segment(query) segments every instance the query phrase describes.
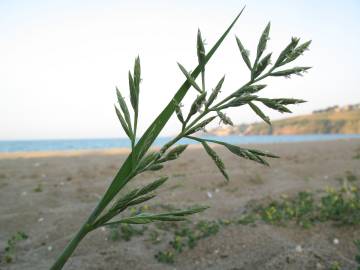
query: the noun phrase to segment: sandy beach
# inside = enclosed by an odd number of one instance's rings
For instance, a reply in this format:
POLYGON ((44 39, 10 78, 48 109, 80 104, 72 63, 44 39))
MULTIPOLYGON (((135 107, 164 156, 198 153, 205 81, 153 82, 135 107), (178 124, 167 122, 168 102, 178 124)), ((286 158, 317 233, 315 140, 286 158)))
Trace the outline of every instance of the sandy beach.
MULTIPOLYGON (((64 152, 0 153, 0 253, 4 250, 7 240, 18 231, 24 231, 30 238, 17 243, 15 260, 10 263, 0 262, 0 269, 26 269, 35 270, 48 269, 96 204, 126 157, 127 149, 64 152)), ((145 173, 135 179, 129 186, 136 187, 165 174, 170 180, 161 189, 158 197, 149 202, 149 206, 169 205, 179 207, 187 207, 193 205, 209 205, 210 209, 189 218, 195 220, 233 219, 241 216, 248 205, 295 194, 300 191, 316 191, 329 187, 340 187, 339 179, 349 172, 360 178, 360 160, 353 158, 360 145, 359 139, 322 142, 290 143, 255 145, 246 145, 246 147, 262 149, 280 155, 280 159, 270 160, 271 167, 267 167, 236 157, 222 148, 216 148, 226 165, 231 181, 226 185, 222 176, 205 152, 197 146, 190 147, 177 161, 168 163, 163 170, 145 173)), ((168 246, 168 238, 155 245, 147 241, 148 235, 134 237, 129 241, 113 241, 109 239, 109 229, 99 230, 87 236, 76 251, 64 269, 70 270, 89 269, 215 269, 328 269, 331 262, 339 262, 343 269, 356 269, 354 259, 356 250, 352 240, 360 238, 360 226, 335 226, 327 221, 307 229, 291 224, 287 226, 276 226, 260 221, 254 226, 237 224, 222 227, 217 234, 200 240, 193 249, 187 249, 176 255, 175 263, 170 265, 158 262, 153 255, 168 246)))

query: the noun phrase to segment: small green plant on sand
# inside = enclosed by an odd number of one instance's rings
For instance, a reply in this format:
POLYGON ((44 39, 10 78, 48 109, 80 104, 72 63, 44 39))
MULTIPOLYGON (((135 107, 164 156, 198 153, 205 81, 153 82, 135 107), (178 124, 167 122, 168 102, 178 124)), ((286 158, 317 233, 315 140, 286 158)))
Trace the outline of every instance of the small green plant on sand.
POLYGON ((357 264, 357 270, 360 270, 360 240, 355 240, 354 243, 355 244, 357 249, 357 253, 355 257, 355 260, 357 264))
POLYGON ((158 261, 162 263, 172 264, 176 261, 174 260, 175 254, 171 251, 159 251, 155 256, 155 257, 158 261))
POLYGON ((40 183, 32 190, 35 192, 42 192, 43 191, 42 184, 40 183))
POLYGON ((148 241, 153 244, 159 244, 162 240, 162 238, 158 230, 154 229, 152 231, 151 229, 148 235, 147 241, 148 241))
POLYGON ((354 154, 353 159, 360 159, 360 147, 358 147, 355 151, 355 156, 354 154))
POLYGON ((171 232, 172 239, 169 243, 170 247, 167 247, 165 251, 161 251, 154 256, 159 262, 168 263, 174 263, 176 254, 182 253, 184 250, 193 248, 197 245, 200 240, 217 234, 222 226, 229 225, 231 221, 207 221, 203 220, 195 223, 183 223, 176 229, 171 232), (164 260, 165 254, 171 254, 171 260, 164 260))
MULTIPOLYGON (((228 177, 224 163, 209 143, 219 144, 237 156, 251 160, 267 166, 266 158, 277 158, 277 156, 260 150, 243 148, 220 141, 197 137, 196 133, 218 118, 224 125, 232 125, 232 121, 225 113, 226 109, 247 106, 263 120, 270 125, 270 120, 257 104, 284 113, 290 113, 288 105, 297 104, 305 101, 291 98, 268 98, 259 96, 260 91, 268 86, 259 82, 270 77, 288 77, 292 75, 301 75, 311 67, 284 67, 298 58, 310 46, 310 41, 300 44, 300 38, 292 38, 290 42, 271 65, 272 53, 265 54, 270 32, 270 22, 265 28, 260 37, 253 62, 239 38, 236 39, 240 54, 250 72, 249 81, 233 90, 221 100, 219 95, 226 77, 222 77, 211 92, 205 82, 206 66, 241 15, 242 10, 211 49, 207 51, 204 45, 202 36, 199 30, 197 36, 197 51, 198 65, 192 72, 188 72, 183 65, 178 64, 185 80, 168 104, 150 125, 138 140, 137 128, 139 117, 139 101, 141 77, 140 58, 136 58, 133 72, 128 73, 131 109, 120 91, 116 89, 118 104, 115 108, 116 113, 123 129, 131 142, 131 151, 108 188, 91 214, 54 263, 51 269, 61 269, 84 237, 89 233, 101 227, 119 224, 143 224, 162 221, 180 221, 185 220, 187 216, 204 211, 208 207, 193 207, 188 209, 176 210, 160 213, 151 213, 143 212, 130 216, 126 210, 133 206, 143 203, 155 197, 155 191, 167 181, 167 177, 163 177, 142 187, 137 188, 127 193, 124 192, 124 187, 137 176, 147 171, 160 170, 167 162, 177 159, 186 148, 186 145, 176 145, 183 137, 200 143, 227 181, 228 177), (151 146, 173 114, 180 120, 181 128, 179 133, 162 147, 159 151, 149 152, 151 146), (191 88, 198 93, 186 115, 183 112, 181 102, 191 88), (196 81, 200 76, 200 84, 196 81)), ((159 86, 162 86, 161 79, 164 74, 165 69, 159 72, 159 86)), ((171 258, 170 254, 158 254, 162 258, 171 258)))
POLYGON ((23 232, 19 231, 13 235, 8 240, 4 250, 3 260, 7 263, 11 263, 14 259, 15 258, 16 246, 19 241, 25 240, 29 237, 23 232))
POLYGON ((352 172, 350 171, 346 171, 346 180, 349 182, 354 182, 358 180, 357 176, 352 172))
POLYGON ((295 198, 291 199, 286 197, 279 201, 273 201, 268 205, 264 207, 260 207, 259 212, 260 216, 265 222, 273 224, 285 224, 285 222, 292 220, 296 220, 296 223, 304 227, 308 227, 312 224, 313 220, 314 211, 315 205, 314 199, 312 194, 308 192, 299 192, 295 198))
POLYGON ((341 270, 341 266, 339 262, 335 261, 331 263, 329 270, 341 270))
POLYGON ((144 232, 147 228, 144 226, 139 228, 133 225, 129 224, 115 224, 111 226, 109 235, 109 239, 116 241, 121 239, 126 241, 130 241, 132 237, 137 236, 143 235, 144 232))
POLYGON ((328 188, 317 197, 312 193, 303 191, 298 193, 295 197, 284 196, 279 200, 275 200, 265 205, 259 205, 242 216, 238 223, 243 224, 254 224, 256 220, 260 219, 270 224, 283 226, 292 221, 306 229, 317 223, 330 221, 337 225, 355 225, 360 224, 360 194, 359 190, 356 186, 348 184, 345 180, 343 184, 339 189, 332 188, 328 188))

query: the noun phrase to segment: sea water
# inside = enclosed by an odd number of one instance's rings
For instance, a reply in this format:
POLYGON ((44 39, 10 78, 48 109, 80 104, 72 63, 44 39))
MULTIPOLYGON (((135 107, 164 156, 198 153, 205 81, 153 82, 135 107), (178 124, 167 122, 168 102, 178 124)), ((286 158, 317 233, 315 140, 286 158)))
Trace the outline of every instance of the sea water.
MULTIPOLYGON (((47 151, 94 149, 128 148, 129 148, 130 144, 129 140, 125 138, 106 138, 102 139, 78 139, 34 140, 2 141, 0 141, 0 152, 12 152, 47 151)), ((224 141, 225 142, 233 144, 253 144, 276 143, 298 142, 315 141, 324 141, 342 139, 360 138, 360 134, 348 135, 350 134, 312 134, 308 135, 269 135, 247 136, 236 135, 224 136, 206 136, 205 138, 224 141)), ((160 137, 153 142, 153 146, 162 146, 172 138, 170 137, 160 137)), ((199 143, 188 139, 183 139, 178 143, 191 144, 199 143)))

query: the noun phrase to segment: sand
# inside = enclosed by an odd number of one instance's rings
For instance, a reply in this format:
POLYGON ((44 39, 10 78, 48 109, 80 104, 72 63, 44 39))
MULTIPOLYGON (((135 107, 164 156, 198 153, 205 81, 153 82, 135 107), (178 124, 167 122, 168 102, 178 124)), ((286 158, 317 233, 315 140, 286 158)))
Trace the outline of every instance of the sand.
MULTIPOLYGON (((17 247, 15 262, 8 264, 1 262, 0 269, 26 269, 35 270, 48 269, 59 253, 93 208, 111 181, 125 157, 127 151, 117 150, 92 151, 0 154, 0 251, 4 249, 7 239, 17 231, 23 231, 30 235, 28 239, 19 243, 17 247), (42 192, 33 191, 41 183, 42 192)), ((328 269, 330 261, 338 261, 344 269, 356 269, 353 259, 357 251, 351 241, 360 238, 359 226, 336 227, 330 223, 325 223, 306 229, 294 225, 283 227, 269 225, 259 221, 256 226, 233 225, 221 228, 220 233, 199 241, 194 249, 185 251, 177 256, 175 264, 168 265, 157 262, 153 255, 169 243, 154 245, 145 240, 145 236, 137 237, 128 242, 107 240, 109 234, 107 230, 99 230, 87 236, 64 269, 72 270, 87 269, 225 269, 328 269), (338 244, 332 243, 335 238, 339 240, 338 244)), ((161 190, 160 195, 148 205, 167 204, 184 207, 196 204, 209 205, 211 209, 191 219, 227 219, 239 217, 246 206, 252 202, 278 198, 283 194, 291 195, 299 191, 308 190, 316 191, 327 186, 339 186, 338 177, 342 177, 347 170, 360 177, 360 159, 353 159, 356 149, 360 147, 360 140, 353 139, 327 142, 316 142, 255 145, 249 146, 277 153, 283 158, 276 160, 271 160, 269 168, 238 158, 221 148, 216 149, 225 160, 231 180, 226 186, 222 177, 207 155, 197 147, 190 148, 177 160, 166 165, 163 171, 146 173, 136 179, 131 185, 136 186, 162 175, 166 175, 171 178, 161 190)))

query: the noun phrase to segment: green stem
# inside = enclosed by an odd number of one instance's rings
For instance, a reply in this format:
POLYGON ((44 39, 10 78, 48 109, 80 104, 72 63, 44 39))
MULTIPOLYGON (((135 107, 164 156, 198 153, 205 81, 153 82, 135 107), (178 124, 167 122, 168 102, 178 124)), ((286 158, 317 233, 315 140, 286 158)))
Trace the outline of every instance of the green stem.
POLYGON ((209 139, 205 138, 207 139, 200 138, 193 136, 186 136, 186 138, 191 139, 196 141, 201 142, 205 141, 214 143, 224 145, 226 145, 226 143, 223 143, 225 142, 209 139))
POLYGON ((207 114, 212 110, 205 109, 202 113, 197 116, 188 126, 187 128, 186 126, 186 131, 184 129, 184 134, 189 130, 200 120, 207 114))
MULTIPOLYGON (((96 220, 101 213, 106 207, 112 199, 113 197, 109 198, 108 196, 108 190, 103 196, 98 204, 86 221, 82 226, 77 233, 65 248, 61 254, 50 269, 51 270, 61 270, 76 248, 82 239, 91 231, 96 228, 93 225, 96 220)), ((126 179, 122 185, 123 186, 126 184, 128 179, 126 179)), ((119 173, 114 177, 117 178, 119 173)))
POLYGON ((160 150, 161 153, 165 153, 171 146, 181 139, 187 136, 185 136, 185 135, 190 128, 194 126, 197 122, 209 112, 209 110, 206 110, 203 112, 198 116, 190 123, 188 127, 184 126, 182 127, 182 131, 175 137, 163 146, 160 150))
POLYGON ((137 128, 138 116, 138 112, 136 109, 134 117, 134 142, 136 139, 137 128))
MULTIPOLYGON (((215 111, 216 109, 225 103, 229 100, 233 98, 235 96, 231 95, 227 97, 215 105, 209 110, 211 110, 215 111)), ((242 86, 239 90, 245 87, 250 85, 256 81, 249 81, 249 82, 242 86)))
MULTIPOLYGON (((186 131, 184 130, 188 130, 191 128, 200 120, 211 111, 216 111, 218 107, 222 105, 228 101, 229 100, 233 98, 233 95, 230 95, 215 105, 211 108, 209 108, 205 107, 205 110, 200 114, 186 127, 184 126, 187 124, 188 118, 187 120, 184 124, 182 128, 182 133, 184 133, 185 135, 186 131)), ((255 79, 251 80, 240 88, 240 89, 246 87, 263 79, 269 76, 271 73, 275 68, 276 67, 272 67, 268 72, 261 76, 255 79)))
POLYGON ((203 70, 201 74, 202 84, 202 91, 205 92, 205 71, 203 70))
POLYGON ((160 151, 162 154, 166 152, 170 147, 182 138, 184 137, 185 133, 183 130, 181 133, 180 133, 175 137, 163 146, 160 150, 160 151))
MULTIPOLYGON (((138 118, 138 109, 136 109, 134 115, 134 129, 132 143, 132 152, 134 152, 134 149, 136 141, 137 126, 138 118)), ((132 167, 134 170, 136 161, 135 155, 132 155, 132 167)))
MULTIPOLYGON (((187 130, 188 130, 192 127, 202 118, 207 114, 212 111, 216 111, 218 107, 222 105, 228 101, 229 100, 233 98, 233 95, 230 95, 215 105, 211 108, 205 108, 204 112, 203 112, 200 114, 188 125, 187 130)), ((263 79, 269 76, 271 72, 276 68, 274 67, 273 67, 265 74, 257 78, 258 79, 251 80, 240 88, 240 89, 246 87, 263 79)), ((185 127, 183 126, 183 133, 187 133, 185 132, 185 127)))
POLYGON ((75 236, 67 245, 60 256, 58 258, 55 262, 50 269, 51 270, 58 270, 62 269, 65 264, 72 254, 80 242, 86 235, 90 231, 90 227, 87 222, 80 228, 80 229, 75 236))
MULTIPOLYGON (((275 68, 276 67, 273 67, 265 74, 261 76, 256 79, 251 80, 240 88, 241 89, 259 81, 269 76, 271 73, 275 68)), ((213 106, 209 111, 215 111, 218 107, 222 105, 226 102, 234 97, 235 96, 231 95, 227 97, 220 102, 213 106)))

